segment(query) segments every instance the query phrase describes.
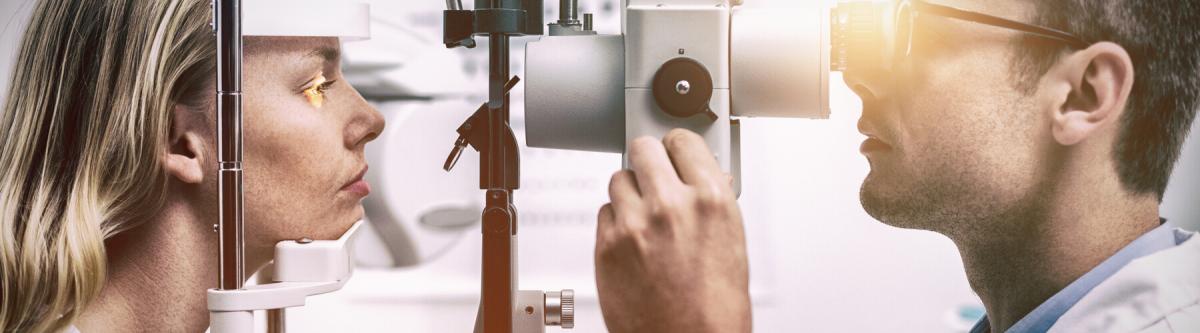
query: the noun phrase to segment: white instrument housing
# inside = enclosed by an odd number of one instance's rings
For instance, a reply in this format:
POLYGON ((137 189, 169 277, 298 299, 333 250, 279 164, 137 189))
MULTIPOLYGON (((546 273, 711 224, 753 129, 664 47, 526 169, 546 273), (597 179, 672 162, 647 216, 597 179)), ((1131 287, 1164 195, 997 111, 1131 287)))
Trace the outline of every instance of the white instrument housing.
MULTIPOLYGON (((622 35, 548 36, 527 44, 526 54, 526 143, 533 147, 628 153, 628 143, 641 136, 661 137, 674 128, 685 128, 700 134, 708 144, 723 169, 733 175, 740 193, 740 127, 736 117, 828 118, 829 52, 829 7, 819 2, 801 2, 764 8, 743 8, 740 1, 718 0, 627 0, 622 3, 622 35), (653 82, 668 62, 682 57, 700 64, 711 79, 711 95, 707 101, 707 112, 682 117, 664 110, 654 91, 653 82)), ((680 82, 679 95, 689 94, 685 82, 680 82)))

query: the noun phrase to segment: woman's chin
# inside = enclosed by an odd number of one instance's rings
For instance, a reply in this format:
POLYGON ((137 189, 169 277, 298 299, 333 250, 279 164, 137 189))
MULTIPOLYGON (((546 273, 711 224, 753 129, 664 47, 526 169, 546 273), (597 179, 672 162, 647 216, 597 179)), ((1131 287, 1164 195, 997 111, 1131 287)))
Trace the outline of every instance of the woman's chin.
POLYGON ((350 222, 347 226, 347 228, 355 222, 364 219, 365 215, 365 207, 360 203, 355 205, 350 216, 351 217, 346 220, 350 222))

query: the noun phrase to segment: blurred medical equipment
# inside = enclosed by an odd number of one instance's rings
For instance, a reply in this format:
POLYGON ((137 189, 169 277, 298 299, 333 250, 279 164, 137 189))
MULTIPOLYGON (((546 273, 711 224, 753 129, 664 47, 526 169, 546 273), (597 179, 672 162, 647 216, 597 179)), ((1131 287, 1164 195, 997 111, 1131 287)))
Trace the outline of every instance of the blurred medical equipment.
MULTIPOLYGON (((448 48, 476 46, 473 35, 487 35, 489 39, 489 99, 457 129, 459 136, 443 167, 447 172, 452 169, 465 148, 469 146, 480 153, 480 172, 479 187, 485 190, 485 207, 482 214, 483 249, 480 306, 475 325, 475 332, 543 332, 545 326, 560 326, 571 329, 574 325, 574 295, 572 290, 549 292, 534 290, 519 290, 516 265, 517 214, 513 201, 513 191, 519 188, 519 149, 510 124, 509 92, 519 81, 518 77, 510 76, 509 43, 512 36, 543 34, 541 0, 476 0, 474 10, 464 10, 460 0, 446 0, 447 9, 444 13, 444 43, 448 48)), ((557 29, 578 31, 578 22, 560 21, 557 29)))
POLYGON ((352 244, 362 222, 358 222, 336 241, 318 241, 302 239, 277 243, 272 272, 273 283, 245 287, 243 198, 242 175, 242 74, 243 36, 291 36, 369 38, 369 8, 364 4, 334 4, 288 1, 252 0, 244 3, 239 0, 217 0, 212 3, 213 9, 212 25, 217 43, 217 77, 216 96, 219 167, 219 223, 214 228, 219 234, 219 288, 208 290, 208 306, 210 313, 210 332, 254 332, 254 310, 268 310, 268 331, 284 332, 284 308, 304 305, 305 297, 335 291, 341 288, 352 274, 352 244))
MULTIPOLYGON (((377 146, 384 149, 367 149, 367 158, 373 166, 366 177, 373 180, 373 193, 364 199, 363 204, 370 227, 380 239, 379 246, 387 254, 381 256, 370 251, 358 252, 359 262, 374 267, 405 267, 433 261, 448 251, 463 238, 469 229, 477 227, 483 207, 482 202, 476 199, 476 190, 471 189, 474 180, 467 177, 452 177, 441 168, 426 162, 442 159, 445 155, 444 146, 416 143, 454 141, 457 135, 434 124, 455 124, 470 115, 467 102, 444 101, 408 105, 386 111, 388 126, 378 139, 377 146)), ((475 162, 475 156, 464 156, 462 161, 466 166, 475 162)))

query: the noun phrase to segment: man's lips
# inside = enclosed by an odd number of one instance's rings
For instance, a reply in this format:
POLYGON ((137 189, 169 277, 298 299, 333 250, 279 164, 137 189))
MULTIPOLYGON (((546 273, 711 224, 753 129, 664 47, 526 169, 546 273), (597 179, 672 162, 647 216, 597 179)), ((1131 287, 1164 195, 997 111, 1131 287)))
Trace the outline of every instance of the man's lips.
POLYGON ((342 191, 346 191, 362 197, 369 195, 371 189, 369 184, 363 179, 368 168, 368 166, 364 166, 362 170, 351 180, 341 188, 342 191))
POLYGON ((891 146, 880 140, 873 137, 868 136, 867 140, 864 140, 860 147, 860 152, 864 154, 875 152, 880 152, 889 151, 893 148, 891 146))
MULTIPOLYGON (((892 149, 890 145, 876 137, 872 128, 865 117, 864 118, 860 118, 857 124, 857 130, 868 138, 860 145, 860 152, 864 154, 875 152, 879 152, 888 151, 892 149)), ((866 113, 867 109, 864 109, 864 113, 866 113)))

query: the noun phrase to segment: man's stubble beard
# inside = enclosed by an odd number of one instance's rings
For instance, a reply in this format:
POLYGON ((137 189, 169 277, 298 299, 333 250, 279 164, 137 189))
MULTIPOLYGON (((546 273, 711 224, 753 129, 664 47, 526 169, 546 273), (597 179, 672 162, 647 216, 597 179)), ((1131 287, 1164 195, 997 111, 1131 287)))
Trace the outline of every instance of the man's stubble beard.
MULTIPOLYGON (((1003 182, 990 182, 978 180, 994 172, 980 170, 986 166, 970 161, 950 161, 946 158, 940 158, 925 164, 929 167, 880 169, 873 162, 870 170, 860 189, 860 201, 866 213, 885 224, 900 228, 934 231, 953 238, 970 237, 990 237, 1003 233, 1004 229, 1019 228, 1022 221, 1033 221, 1044 212, 1043 206, 1047 199, 1046 190, 1050 187, 1044 182, 1038 182, 1020 191, 998 188, 1003 182)), ((932 154, 926 156, 947 156, 943 154, 932 154)))

